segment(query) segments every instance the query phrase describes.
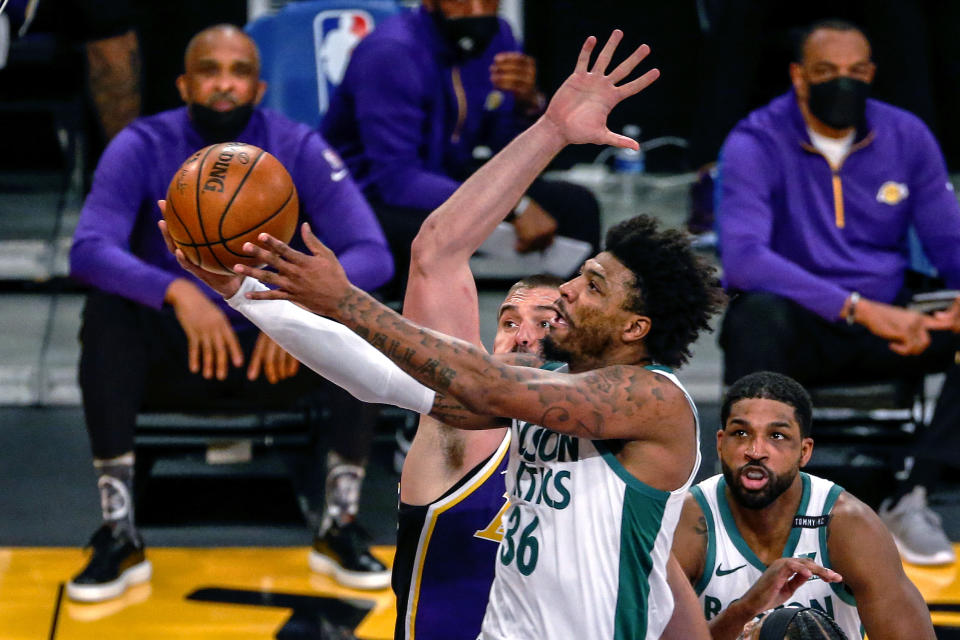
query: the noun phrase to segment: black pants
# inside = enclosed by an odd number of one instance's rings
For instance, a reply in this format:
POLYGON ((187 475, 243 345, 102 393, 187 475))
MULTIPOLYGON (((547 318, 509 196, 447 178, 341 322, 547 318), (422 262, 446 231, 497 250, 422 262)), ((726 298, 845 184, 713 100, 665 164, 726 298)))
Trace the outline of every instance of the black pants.
MULTIPOLYGON (((598 201, 588 189, 571 183, 537 179, 527 191, 528 195, 557 220, 558 227, 557 234, 589 242, 596 250, 600 245, 600 213, 598 201)), ((388 296, 402 295, 409 269, 411 245, 421 226, 432 211, 389 206, 377 201, 370 202, 385 232, 396 265, 395 286, 388 296)))
POLYGON ((187 370, 187 338, 170 308, 157 311, 118 296, 93 291, 87 298, 80 335, 81 349, 79 377, 86 423, 94 457, 111 458, 132 450, 136 414, 143 409, 188 411, 197 410, 288 409, 306 401, 321 401, 329 416, 329 426, 323 435, 328 446, 350 462, 361 463, 368 455, 377 408, 361 402, 301 365, 297 375, 272 385, 262 375, 252 382, 246 378, 246 368, 259 332, 255 327, 236 332, 245 356, 244 367, 229 367, 227 380, 206 379, 187 370))
POLYGON ((733 297, 723 320, 720 342, 724 352, 724 382, 729 385, 746 374, 762 370, 776 371, 792 377, 802 384, 811 386, 869 382, 945 371, 946 377, 931 423, 918 440, 912 454, 923 461, 956 463, 956 453, 960 448, 960 369, 955 362, 955 355, 960 347, 960 336, 947 332, 931 332, 931 344, 922 354, 904 357, 893 352, 886 341, 859 325, 850 326, 842 322, 829 322, 791 301, 767 293, 747 293, 733 297))

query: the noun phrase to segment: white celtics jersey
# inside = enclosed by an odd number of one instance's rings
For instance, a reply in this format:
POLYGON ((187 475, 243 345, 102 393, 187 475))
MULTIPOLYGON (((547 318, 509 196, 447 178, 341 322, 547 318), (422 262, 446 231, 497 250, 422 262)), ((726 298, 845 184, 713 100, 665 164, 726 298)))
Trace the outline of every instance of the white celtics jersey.
MULTIPOLYGON (((726 498, 726 484, 722 475, 716 475, 698 484, 691 490, 704 514, 708 529, 708 548, 702 576, 695 587, 708 621, 744 594, 760 577, 766 567, 747 544, 739 532, 726 498)), ((830 512, 843 488, 830 481, 801 472, 802 496, 794 521, 794 526, 784 548, 782 557, 808 557, 826 568, 831 568, 827 544, 827 528, 830 512)), ((842 583, 827 584, 815 576, 796 591, 787 605, 815 608, 832 617, 851 640, 864 636, 854 597, 842 583)))
MULTIPOLYGON (((666 564, 684 496, 700 464, 699 447, 694 468, 685 485, 672 492, 657 490, 639 481, 624 468, 606 443, 560 434, 530 423, 514 420, 506 483, 510 505, 503 518, 503 536, 497 556, 495 577, 480 637, 486 640, 586 640, 641 640, 659 638, 673 611, 673 599, 666 581, 666 564)), ((682 388, 671 373, 650 367, 682 388)), ((697 410, 684 390, 695 417, 697 410)))

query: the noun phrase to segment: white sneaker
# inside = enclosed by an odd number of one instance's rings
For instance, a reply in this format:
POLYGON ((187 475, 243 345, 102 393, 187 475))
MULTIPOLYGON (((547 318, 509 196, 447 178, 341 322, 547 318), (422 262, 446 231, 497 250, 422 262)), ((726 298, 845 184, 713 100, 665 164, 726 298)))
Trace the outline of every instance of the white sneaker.
POLYGON ((927 504, 925 487, 918 486, 901 498, 894 508, 890 508, 890 497, 881 504, 878 514, 889 530, 902 556, 907 562, 918 565, 939 565, 953 563, 957 558, 951 543, 943 530, 941 518, 927 504))

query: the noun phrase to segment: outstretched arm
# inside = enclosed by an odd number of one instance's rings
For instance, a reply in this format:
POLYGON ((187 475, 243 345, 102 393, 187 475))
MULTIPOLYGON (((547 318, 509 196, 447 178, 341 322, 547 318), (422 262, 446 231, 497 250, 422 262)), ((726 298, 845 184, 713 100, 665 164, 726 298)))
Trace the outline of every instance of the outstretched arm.
MULTIPOLYGON (((334 255, 303 225, 303 236, 314 256, 307 256, 264 234, 259 239, 269 250, 247 244, 244 251, 277 269, 277 273, 237 266, 236 271, 276 286, 277 290, 247 294, 254 299, 290 299, 313 311, 340 320, 385 353, 420 382, 450 396, 476 414, 521 418, 558 431, 594 438, 637 437, 636 429, 644 429, 645 422, 639 414, 629 419, 612 408, 623 405, 635 408, 655 421, 670 417, 677 407, 677 388, 657 380, 651 373, 631 367, 614 367, 573 376, 501 365, 471 345, 422 328, 401 318, 349 284, 334 255)), ((650 51, 642 46, 608 74, 604 73, 623 34, 615 30, 590 70, 590 56, 596 41, 591 36, 582 47, 575 71, 560 87, 543 117, 476 173, 474 180, 453 196, 447 205, 455 209, 476 198, 484 198, 487 207, 508 207, 519 198, 527 184, 538 174, 564 145, 572 143, 594 143, 636 147, 636 142, 611 132, 605 124, 608 113, 619 101, 642 90, 659 76, 655 69, 628 83, 617 86, 650 51)), ((684 400, 681 410, 689 411, 684 400)))

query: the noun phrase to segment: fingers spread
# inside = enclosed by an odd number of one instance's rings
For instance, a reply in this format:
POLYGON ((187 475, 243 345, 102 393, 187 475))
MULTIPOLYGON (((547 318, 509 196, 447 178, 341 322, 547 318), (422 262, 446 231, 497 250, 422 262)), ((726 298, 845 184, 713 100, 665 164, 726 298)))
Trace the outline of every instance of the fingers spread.
POLYGON ((578 56, 578 57, 574 72, 587 72, 591 54, 595 46, 597 41, 594 36, 589 36, 584 43, 578 56))
POLYGON ((594 73, 604 74, 608 66, 617 47, 623 36, 623 32, 616 28, 610 36, 599 54, 591 72, 594 73))
POLYGON ((660 75, 660 70, 655 68, 648 71, 638 78, 618 87, 621 100, 625 98, 636 94, 645 89, 658 79, 660 75))
POLYGON ((647 44, 642 44, 629 56, 618 65, 608 76, 611 82, 618 83, 623 79, 644 59, 650 54, 650 48, 647 44))

